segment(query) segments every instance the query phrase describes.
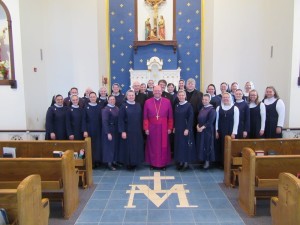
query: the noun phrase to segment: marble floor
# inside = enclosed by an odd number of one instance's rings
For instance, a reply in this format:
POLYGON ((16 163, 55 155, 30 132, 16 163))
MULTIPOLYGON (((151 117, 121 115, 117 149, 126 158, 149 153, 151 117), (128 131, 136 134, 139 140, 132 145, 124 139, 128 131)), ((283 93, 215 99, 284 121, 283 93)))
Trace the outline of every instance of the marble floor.
POLYGON ((96 188, 74 224, 79 225, 205 225, 215 225, 272 224, 269 215, 263 216, 260 220, 249 218, 239 211, 236 204, 236 190, 232 192, 225 188, 223 184, 223 171, 219 169, 200 170, 199 165, 192 165, 189 170, 182 172, 177 171, 175 166, 169 166, 166 171, 156 170, 150 170, 148 166, 142 166, 133 171, 129 171, 122 169, 115 171, 110 171, 103 168, 99 169, 93 171, 94 181, 96 188))

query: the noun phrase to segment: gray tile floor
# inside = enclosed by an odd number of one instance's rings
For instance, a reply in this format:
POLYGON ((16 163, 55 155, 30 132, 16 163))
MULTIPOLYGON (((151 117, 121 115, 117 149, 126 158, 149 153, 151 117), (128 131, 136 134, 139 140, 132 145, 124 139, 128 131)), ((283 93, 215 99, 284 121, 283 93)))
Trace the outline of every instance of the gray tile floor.
POLYGON ((148 166, 144 166, 139 168, 134 171, 128 171, 123 169, 115 171, 109 171, 104 169, 94 170, 94 181, 97 186, 86 205, 83 209, 75 224, 78 225, 173 225, 228 225, 257 224, 271 224, 269 217, 264 218, 262 223, 256 223, 257 220, 248 220, 250 223, 244 223, 248 217, 242 218, 244 215, 237 211, 235 204, 236 195, 230 199, 230 193, 226 193, 226 188, 222 187, 223 179, 223 171, 218 169, 211 169, 207 171, 200 170, 198 165, 194 165, 189 170, 182 172, 178 172, 173 165, 168 167, 166 171, 150 170, 148 166), (154 188, 154 180, 141 180, 140 177, 152 177, 155 172, 160 172, 160 176, 165 176, 174 177, 174 179, 160 180, 161 188, 154 188), (137 185, 133 196, 126 192, 132 189, 132 185, 137 185), (135 208, 126 208, 131 198, 135 208), (185 207, 179 208, 178 205, 198 206, 196 207, 185 207), (161 204, 158 208, 154 203, 158 202, 161 204), (179 184, 178 188, 173 189, 175 184, 179 184))

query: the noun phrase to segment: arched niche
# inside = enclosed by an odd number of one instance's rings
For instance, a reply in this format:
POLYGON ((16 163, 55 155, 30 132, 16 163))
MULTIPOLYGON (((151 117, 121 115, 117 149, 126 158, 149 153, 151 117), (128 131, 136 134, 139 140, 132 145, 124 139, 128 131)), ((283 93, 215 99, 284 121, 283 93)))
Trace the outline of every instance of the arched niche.
POLYGON ((0 69, 1 67, 1 63, 4 67, 4 63, 8 71, 5 77, 5 72, 0 71, 1 75, 0 80, 0 85, 10 85, 12 89, 13 88, 17 88, 17 84, 15 78, 14 57, 13 44, 12 27, 11 16, 9 11, 5 3, 0 0, 0 54, 0 69))

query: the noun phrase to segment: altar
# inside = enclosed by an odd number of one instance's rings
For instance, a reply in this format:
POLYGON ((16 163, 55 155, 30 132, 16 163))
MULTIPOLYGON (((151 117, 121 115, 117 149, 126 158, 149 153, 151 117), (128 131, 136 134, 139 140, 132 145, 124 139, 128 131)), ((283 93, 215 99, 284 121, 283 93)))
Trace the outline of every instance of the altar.
POLYGON ((163 70, 163 59, 157 58, 159 57, 154 56, 147 60, 147 70, 135 70, 131 68, 129 71, 130 73, 130 87, 136 81, 147 84, 148 80, 153 80, 155 85, 156 84, 157 84, 159 80, 163 79, 167 81, 167 83, 173 83, 177 88, 180 78, 180 72, 181 70, 179 66, 177 69, 169 69, 163 70))

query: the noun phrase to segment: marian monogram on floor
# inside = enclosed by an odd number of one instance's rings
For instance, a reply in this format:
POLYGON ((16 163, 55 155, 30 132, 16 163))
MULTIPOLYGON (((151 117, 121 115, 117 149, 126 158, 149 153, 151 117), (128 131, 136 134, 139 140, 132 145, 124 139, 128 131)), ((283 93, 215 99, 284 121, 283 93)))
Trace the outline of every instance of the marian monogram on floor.
POLYGON ((144 194, 149 200, 153 202, 156 207, 160 207, 171 194, 176 194, 178 195, 179 205, 176 205, 177 208, 196 208, 199 206, 195 205, 190 205, 186 194, 189 193, 189 190, 185 189, 185 184, 175 184, 168 190, 163 190, 162 188, 161 181, 164 180, 173 180, 176 178, 173 176, 162 176, 161 177, 160 172, 155 172, 153 176, 150 176, 140 177, 140 180, 153 180, 154 182, 154 188, 152 189, 147 186, 148 185, 143 184, 139 184, 135 185, 135 184, 130 185, 132 190, 128 190, 125 192, 129 194, 129 198, 128 203, 125 207, 126 208, 136 208, 136 205, 133 205, 135 194, 144 194), (160 194, 164 194, 162 196, 158 195, 160 194))

